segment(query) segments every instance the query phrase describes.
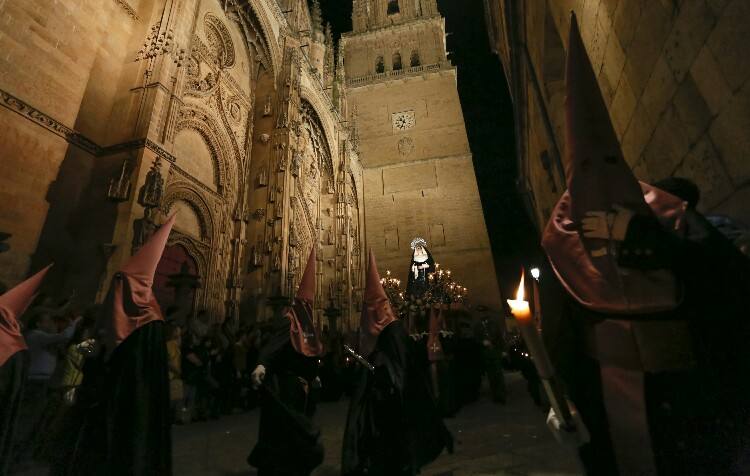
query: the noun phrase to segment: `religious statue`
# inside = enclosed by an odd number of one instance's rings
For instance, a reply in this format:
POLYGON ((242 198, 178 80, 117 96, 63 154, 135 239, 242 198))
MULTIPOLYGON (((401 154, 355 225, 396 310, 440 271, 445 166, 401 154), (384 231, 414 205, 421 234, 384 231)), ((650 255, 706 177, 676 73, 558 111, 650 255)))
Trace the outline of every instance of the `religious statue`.
POLYGON ((300 174, 300 170, 303 162, 303 158, 299 151, 295 151, 293 156, 291 172, 294 177, 298 177, 300 174))
POLYGON ((151 208, 160 206, 163 194, 163 187, 164 181, 160 172, 161 162, 159 157, 153 163, 149 171, 146 176, 144 184, 141 188, 139 194, 138 203, 145 208, 151 208))
POLYGON ((154 208, 148 207, 144 209, 144 215, 142 218, 135 220, 133 224, 134 231, 131 254, 135 254, 138 250, 153 234, 157 228, 152 216, 154 208))
POLYGON ((264 118, 272 115, 272 95, 268 94, 264 105, 263 114, 264 118))
POLYGON ((421 297, 427 289, 428 283, 428 275, 436 270, 435 263, 430 253, 426 248, 427 242, 422 238, 415 238, 411 243, 411 247, 413 251, 408 281, 406 290, 406 294, 415 297, 421 297))

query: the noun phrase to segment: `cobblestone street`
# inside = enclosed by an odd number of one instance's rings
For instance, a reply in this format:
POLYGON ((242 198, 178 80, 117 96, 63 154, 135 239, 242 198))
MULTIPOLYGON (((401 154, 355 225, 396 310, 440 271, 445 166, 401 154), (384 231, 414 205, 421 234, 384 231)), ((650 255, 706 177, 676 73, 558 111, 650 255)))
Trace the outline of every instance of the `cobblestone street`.
MULTIPOLYGON (((456 440, 456 452, 452 455, 445 454, 424 470, 423 474, 437 476, 489 475, 538 476, 571 476, 579 474, 575 457, 556 443, 544 424, 544 415, 535 407, 525 391, 525 383, 519 374, 510 374, 508 378, 509 390, 509 403, 505 406, 494 405, 485 394, 478 402, 461 409, 457 417, 446 421, 456 440)), ((215 476, 254 475, 244 460, 256 441, 259 412, 254 412, 220 419, 222 420, 176 427, 174 433, 174 474, 182 476, 215 476)), ((340 452, 348 401, 344 400, 334 403, 320 404, 316 418, 322 428, 326 450, 325 464, 315 472, 314 476, 333 476, 339 474, 340 452)))

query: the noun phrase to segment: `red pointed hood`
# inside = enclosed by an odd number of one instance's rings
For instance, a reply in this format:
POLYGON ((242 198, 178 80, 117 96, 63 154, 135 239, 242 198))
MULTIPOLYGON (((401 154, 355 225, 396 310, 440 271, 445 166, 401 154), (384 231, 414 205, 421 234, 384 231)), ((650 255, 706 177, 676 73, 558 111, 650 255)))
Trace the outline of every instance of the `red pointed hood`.
POLYGON ((18 320, 33 300, 42 281, 52 265, 52 263, 37 273, 0 296, 0 367, 16 353, 27 348, 25 341, 22 335, 18 320))
POLYGON ((373 252, 370 249, 369 256, 369 266, 367 274, 363 307, 360 322, 360 342, 359 349, 361 354, 366 357, 372 353, 376 345, 378 336, 382 330, 397 319, 386 293, 383 288, 373 252))
POLYGON ((316 270, 316 245, 314 240, 311 252, 296 295, 292 307, 288 308, 286 314, 290 321, 290 338, 292 345, 297 352, 308 357, 319 356, 324 353, 324 347, 320 339, 319 333, 314 321, 315 278, 316 270))
POLYGON ((313 245, 306 267, 300 282, 296 297, 300 299, 312 302, 314 301, 315 293, 315 289, 316 257, 316 247, 313 245))
POLYGON ((570 293, 584 306, 603 312, 628 313, 665 310, 676 306, 678 297, 677 286, 673 276, 665 271, 647 272, 631 270, 626 274, 620 272, 616 258, 611 252, 604 254, 600 252, 611 244, 606 240, 584 238, 579 231, 579 223, 587 211, 612 211, 616 204, 642 215, 656 215, 665 227, 677 231, 681 230, 684 207, 681 201, 664 192, 637 181, 624 158, 579 31, 575 15, 572 14, 566 68, 566 144, 565 165, 568 189, 559 201, 543 234, 542 244, 556 273, 570 293))
POLYGON ((105 306, 102 325, 105 331, 105 346, 109 354, 131 334, 140 327, 152 322, 164 319, 159 305, 153 293, 152 288, 155 273, 168 238, 175 221, 175 215, 171 215, 167 220, 132 257, 128 260, 112 278, 109 294, 105 306))

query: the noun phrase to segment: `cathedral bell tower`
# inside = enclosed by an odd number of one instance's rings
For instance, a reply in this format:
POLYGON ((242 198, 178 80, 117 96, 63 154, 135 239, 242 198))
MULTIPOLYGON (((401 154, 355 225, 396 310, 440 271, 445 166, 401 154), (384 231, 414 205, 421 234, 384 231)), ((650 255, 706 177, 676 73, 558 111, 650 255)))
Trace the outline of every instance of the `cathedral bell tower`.
POLYGON ((457 71, 447 58, 445 23, 437 8, 436 0, 353 0, 353 31, 342 35, 340 47, 343 55, 348 117, 358 132, 358 151, 364 170, 365 225, 367 244, 375 252, 383 272, 387 267, 405 282, 411 252, 410 243, 416 237, 426 238, 430 252, 443 268, 451 268, 456 278, 468 287, 472 304, 482 304, 498 311, 502 307, 457 87, 457 71))

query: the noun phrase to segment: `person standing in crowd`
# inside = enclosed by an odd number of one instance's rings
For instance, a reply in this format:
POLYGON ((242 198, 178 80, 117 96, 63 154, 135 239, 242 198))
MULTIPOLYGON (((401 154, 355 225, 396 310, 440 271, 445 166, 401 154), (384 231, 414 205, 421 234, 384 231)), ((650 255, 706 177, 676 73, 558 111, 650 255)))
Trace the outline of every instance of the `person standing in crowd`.
POLYGON ((14 436, 28 371, 28 347, 22 334, 18 320, 23 314, 33 299, 44 277, 51 266, 50 265, 8 291, 0 295, 0 476, 4 476, 8 474, 13 457, 14 436))
POLYGON ((483 367, 488 379, 493 401, 497 403, 506 404, 506 391, 505 380, 502 365, 502 356, 504 349, 504 336, 499 317, 493 317, 484 306, 479 306, 477 309, 479 316, 475 324, 474 329, 475 338, 477 342, 481 343, 481 348, 483 367))
MULTIPOLYGON (((747 450, 750 395, 748 378, 750 359, 747 354, 750 265, 748 259, 680 199, 657 188, 637 181, 624 159, 573 14, 571 24, 566 71, 566 174, 569 188, 557 204, 541 240, 557 278, 548 281, 541 291, 544 335, 553 363, 592 438, 579 440, 581 458, 588 475, 698 475, 729 476, 750 474, 747 450)), ((551 411, 547 422, 562 441, 572 441, 583 432, 562 431, 558 416, 551 411)))
POLYGON ((342 476, 366 475, 385 476, 414 475, 424 466, 437 458, 445 448, 452 452, 453 441, 439 414, 425 369, 417 365, 411 354, 410 339, 401 321, 396 318, 381 283, 374 256, 370 250, 363 310, 360 321, 360 354, 375 369, 362 368, 361 378, 350 402, 344 438, 342 458, 342 476))
POLYGON ((171 413, 174 423, 184 423, 184 418, 185 408, 184 387, 182 377, 182 330, 180 326, 174 323, 168 325, 167 330, 167 339, 166 344, 167 348, 171 413))
POLYGON ((88 397, 79 399, 80 428, 67 430, 77 437, 66 460, 57 465, 56 473, 71 475, 168 475, 172 474, 170 403, 167 349, 163 315, 152 290, 155 272, 175 220, 173 214, 120 269, 114 276, 97 325, 102 338, 100 353, 85 370, 81 391, 88 397))
POLYGON ((23 405, 21 409, 21 431, 19 435, 19 446, 16 457, 18 461, 34 457, 42 438, 43 432, 50 418, 50 409, 54 404, 54 391, 51 386, 52 380, 58 365, 58 355, 64 350, 76 331, 76 327, 81 318, 80 316, 73 320, 63 331, 58 333, 58 328, 52 314, 45 308, 36 308, 27 324, 25 339, 28 347, 30 360, 28 376, 23 405))
POLYGON ((269 338, 261 350, 258 363, 251 376, 253 383, 257 388, 263 385, 262 402, 258 442, 248 458, 248 464, 258 468, 258 476, 306 476, 323 461, 324 451, 320 440, 319 431, 312 422, 313 403, 310 397, 312 386, 317 379, 318 361, 325 351, 313 320, 316 254, 313 247, 292 306, 286 309, 285 315, 274 321, 269 338))

